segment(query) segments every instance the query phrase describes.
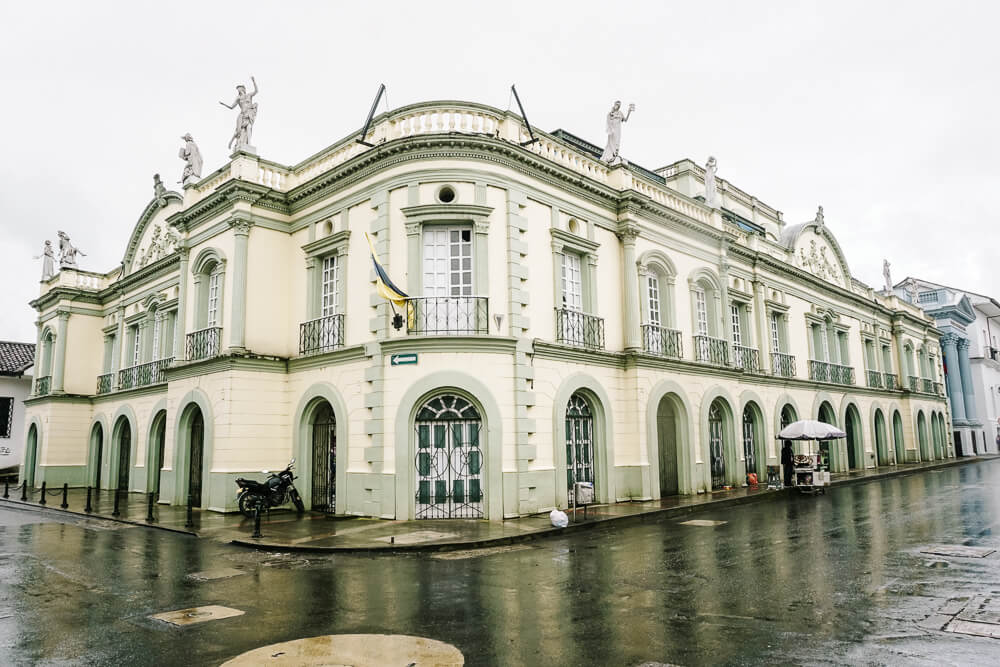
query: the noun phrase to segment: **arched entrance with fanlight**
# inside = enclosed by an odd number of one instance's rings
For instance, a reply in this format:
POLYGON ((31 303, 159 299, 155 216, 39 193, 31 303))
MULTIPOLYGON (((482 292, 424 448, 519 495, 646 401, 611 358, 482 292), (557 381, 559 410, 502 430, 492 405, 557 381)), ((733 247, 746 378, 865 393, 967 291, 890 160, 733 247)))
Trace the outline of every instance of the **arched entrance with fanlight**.
POLYGON ((874 429, 876 445, 876 450, 877 462, 879 466, 889 465, 890 462, 887 441, 886 422, 882 410, 877 408, 874 414, 874 429))
POLYGON ((758 481, 766 478, 766 450, 763 433, 763 413, 757 403, 753 401, 749 401, 745 404, 742 416, 742 440, 745 465, 745 473, 748 483, 750 474, 755 474, 758 481))
POLYGON ((311 508, 329 513, 336 513, 336 484, 337 470, 336 459, 337 445, 336 422, 333 409, 329 402, 322 400, 315 406, 311 426, 311 508))
POLYGON ((456 394, 448 393, 435 396, 424 402, 415 415, 416 447, 415 466, 416 478, 415 519, 468 518, 482 518, 484 514, 485 461, 481 445, 482 421, 480 409, 469 400, 456 394))
POLYGON ((863 436, 861 424, 861 419, 855 404, 849 404, 845 412, 845 421, 844 430, 846 433, 846 445, 848 465, 848 469, 865 469, 864 457, 863 436))
MULTIPOLYGON (((841 467, 840 446, 839 440, 831 440, 826 444, 829 448, 829 467, 831 471, 840 471, 844 469, 841 467)), ((838 426, 836 414, 831 404, 824 400, 820 405, 817 414, 818 421, 835 426, 838 426)), ((824 446, 820 445, 821 449, 824 446)))
POLYGON ((902 420, 899 411, 895 410, 892 418, 893 426, 893 439, 897 465, 905 462, 905 447, 902 420))

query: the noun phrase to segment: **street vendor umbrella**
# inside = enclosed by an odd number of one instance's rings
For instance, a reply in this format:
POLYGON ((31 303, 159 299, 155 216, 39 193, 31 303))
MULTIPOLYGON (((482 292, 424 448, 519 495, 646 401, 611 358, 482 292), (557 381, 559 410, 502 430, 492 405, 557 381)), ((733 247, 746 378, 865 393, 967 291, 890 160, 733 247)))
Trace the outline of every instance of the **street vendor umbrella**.
POLYGON ((776 438, 779 440, 826 440, 842 438, 846 438, 846 433, 835 426, 822 422, 814 420, 800 420, 790 424, 780 431, 776 438))

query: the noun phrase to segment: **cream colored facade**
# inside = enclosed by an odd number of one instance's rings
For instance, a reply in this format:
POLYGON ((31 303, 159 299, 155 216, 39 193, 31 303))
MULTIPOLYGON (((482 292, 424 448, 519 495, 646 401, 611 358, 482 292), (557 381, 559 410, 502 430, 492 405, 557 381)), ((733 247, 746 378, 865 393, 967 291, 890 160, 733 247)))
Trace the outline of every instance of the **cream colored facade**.
POLYGON ((306 505, 330 504, 334 512, 404 519, 426 516, 513 517, 568 505, 568 465, 580 479, 592 479, 600 502, 696 493, 739 483, 777 463, 775 435, 784 419, 822 418, 846 429, 851 437, 832 447, 834 471, 953 456, 934 324, 908 302, 880 295, 853 278, 836 239, 822 219, 788 226, 779 212, 721 180, 722 210, 702 204, 703 171, 686 159, 656 171, 600 163, 586 143, 559 131, 530 144, 521 118, 476 103, 440 102, 409 106, 375 118, 368 148, 350 137, 291 167, 242 153, 198 183, 149 202, 127 243, 122 269, 103 274, 65 269, 43 285, 37 301, 40 358, 34 397, 27 402, 27 447, 36 453, 32 480, 158 492, 161 502, 182 504, 200 487, 196 504, 222 512, 234 509, 235 477, 281 467, 294 456, 306 505), (393 324, 393 308, 377 294, 366 232, 389 276, 412 297, 393 324), (919 348, 929 353, 927 385, 901 388, 900 351, 919 348), (321 454, 334 440, 333 464, 321 454))

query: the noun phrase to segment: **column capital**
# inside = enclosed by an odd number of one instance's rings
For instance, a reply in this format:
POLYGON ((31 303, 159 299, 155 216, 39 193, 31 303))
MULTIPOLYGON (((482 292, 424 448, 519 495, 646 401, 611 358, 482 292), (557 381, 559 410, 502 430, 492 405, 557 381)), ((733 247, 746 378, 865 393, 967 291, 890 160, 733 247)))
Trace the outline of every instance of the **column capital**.
POLYGON ((957 338, 957 346, 959 351, 967 353, 970 346, 970 341, 966 338, 957 338))
POLYGON ((633 222, 626 221, 619 223, 616 234, 623 243, 627 245, 634 245, 636 240, 640 233, 639 226, 633 222))
POLYGON ((250 229, 254 224, 252 220, 244 216, 238 216, 230 219, 229 223, 230 227, 234 230, 234 234, 238 236, 248 236, 250 232, 250 229))
POLYGON ((959 338, 956 334, 952 333, 948 333, 940 335, 940 343, 942 347, 953 347, 957 346, 959 338))
POLYGON ((70 313, 68 310, 62 309, 57 310, 57 315, 58 319, 64 321, 68 320, 70 313))

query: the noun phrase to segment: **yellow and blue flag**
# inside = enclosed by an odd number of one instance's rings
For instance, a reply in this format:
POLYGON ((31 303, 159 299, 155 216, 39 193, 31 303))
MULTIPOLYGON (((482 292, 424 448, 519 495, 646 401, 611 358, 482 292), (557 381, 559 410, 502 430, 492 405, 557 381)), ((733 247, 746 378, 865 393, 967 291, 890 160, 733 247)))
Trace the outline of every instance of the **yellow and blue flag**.
POLYGON ((399 307, 404 307, 408 295, 397 287, 391 280, 384 269, 380 264, 370 236, 366 232, 365 234, 369 245, 375 273, 376 273, 376 289, 379 294, 399 307))

